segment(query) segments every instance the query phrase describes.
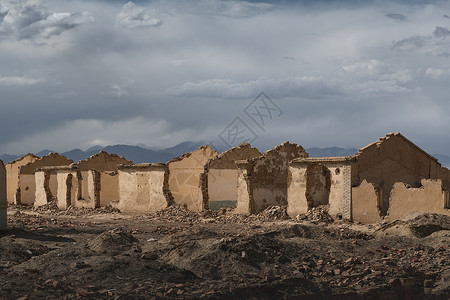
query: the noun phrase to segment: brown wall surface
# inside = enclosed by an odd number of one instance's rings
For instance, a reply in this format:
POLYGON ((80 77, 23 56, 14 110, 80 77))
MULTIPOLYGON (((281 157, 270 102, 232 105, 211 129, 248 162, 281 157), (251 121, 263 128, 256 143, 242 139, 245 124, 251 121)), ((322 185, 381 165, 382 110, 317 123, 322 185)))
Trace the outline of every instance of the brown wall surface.
POLYGON ((396 182, 403 182, 416 187, 420 187, 420 180, 424 178, 429 179, 436 179, 440 174, 440 166, 435 159, 430 156, 401 135, 396 133, 394 134, 389 134, 375 143, 369 145, 361 149, 356 155, 358 157, 357 172, 357 185, 361 184, 363 180, 374 184, 381 189, 382 197, 382 204, 381 211, 382 215, 386 215, 389 205, 389 197, 393 187, 396 182))
POLYGON ((77 171, 68 171, 70 170, 64 171, 60 170, 56 173, 58 186, 57 193, 57 205, 59 209, 67 209, 71 205, 75 206, 78 196, 78 186, 77 171))
POLYGON ((100 172, 100 206, 103 207, 115 203, 119 203, 119 197, 120 199, 119 190, 119 176, 117 172, 100 172))
POLYGON ((238 168, 234 162, 238 160, 244 160, 254 158, 262 155, 256 148, 252 148, 250 144, 246 143, 230 149, 210 160, 207 164, 207 181, 206 186, 208 195, 207 200, 209 209, 218 209, 223 207, 236 206, 238 195, 238 168))
POLYGON ((32 154, 28 154, 11 162, 5 165, 7 177, 7 199, 8 203, 16 203, 15 199, 18 187, 19 177, 19 171, 20 167, 32 162, 37 161, 38 157, 32 154))
POLYGON ((428 180, 424 179, 421 181, 422 187, 418 188, 408 188, 405 184, 400 182, 395 184, 393 188, 390 201, 390 205, 388 217, 392 221, 400 218, 406 214, 411 212, 432 213, 436 213, 450 215, 450 210, 444 208, 444 203, 449 196, 449 192, 442 189, 442 180, 428 180))
POLYGON ((6 230, 7 228, 7 179, 6 170, 4 165, 2 161, 0 159, 0 231, 2 230, 6 230))
MULTIPOLYGON (((67 166, 73 163, 73 161, 63 156, 56 153, 51 153, 45 156, 44 156, 39 159, 20 167, 19 172, 19 182, 18 184, 19 190, 16 195, 16 202, 19 203, 20 198, 20 204, 33 205, 35 196, 36 188, 34 174, 36 170, 43 167, 54 166, 67 166)), ((57 194, 57 184, 55 178, 50 178, 50 192, 57 194)))
POLYGON ((133 163, 126 159, 115 154, 109 154, 104 151, 100 151, 99 153, 92 156, 85 160, 79 161, 77 164, 78 169, 81 171, 88 171, 92 169, 99 171, 109 171, 107 172, 117 171, 117 166, 120 164, 126 165, 130 165, 133 163))
POLYGON ((217 156, 217 151, 212 150, 210 146, 203 146, 191 153, 185 154, 181 157, 168 162, 169 174, 169 188, 172 194, 174 202, 179 204, 186 205, 189 210, 194 211, 200 211, 204 209, 204 205, 201 186, 203 182, 200 182, 200 175, 204 172, 205 164, 211 159, 217 156))
POLYGON ((139 164, 128 167, 119 168, 118 174, 119 190, 119 202, 116 206, 122 211, 139 212, 147 212, 145 213, 155 212, 166 208, 169 204, 166 193, 168 185, 167 167, 163 164, 139 164))
POLYGON ((353 221, 362 223, 366 224, 370 224, 375 223, 382 220, 378 208, 379 194, 377 190, 372 183, 368 183, 365 179, 358 187, 352 187, 352 215, 353 221))
MULTIPOLYGON (((46 188, 46 172, 44 171, 36 171, 34 176, 35 180, 35 187, 36 185, 35 195, 34 206, 37 207, 48 204, 48 196, 46 188)), ((55 196, 57 195, 55 192, 55 196)))
MULTIPOLYGON (((266 152, 262 156, 248 160, 248 164, 238 164, 238 166, 247 169, 245 179, 247 181, 246 185, 250 195, 248 196, 238 193, 238 206, 237 213, 257 213, 262 211, 266 208, 273 205, 287 205, 287 187, 289 162, 293 159, 308 156, 304 149, 298 145, 286 142, 266 152), (250 201, 250 211, 246 212, 244 208, 240 205, 239 201, 250 201)), ((241 178, 237 182, 242 185, 244 178, 243 173, 240 173, 241 178)), ((240 191, 244 191, 243 187, 240 191)))

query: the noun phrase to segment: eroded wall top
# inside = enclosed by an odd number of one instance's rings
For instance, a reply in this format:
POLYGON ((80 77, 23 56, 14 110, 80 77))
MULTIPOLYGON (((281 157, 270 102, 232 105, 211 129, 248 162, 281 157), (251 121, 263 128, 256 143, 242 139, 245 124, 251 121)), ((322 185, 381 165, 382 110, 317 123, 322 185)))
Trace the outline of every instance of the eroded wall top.
POLYGON ((64 156, 57 153, 48 153, 50 154, 46 155, 35 161, 27 164, 21 167, 20 169, 20 173, 23 174, 34 174, 35 171, 40 168, 47 166, 59 166, 70 165, 74 163, 73 160, 69 159, 64 156))
POLYGON ((97 171, 117 171, 117 167, 119 164, 124 165, 133 165, 132 161, 126 159, 115 154, 109 154, 104 151, 100 151, 99 153, 94 155, 90 157, 85 160, 80 161, 77 163, 79 171, 87 171, 93 169, 97 171))
POLYGON ((39 157, 31 153, 29 153, 8 163, 4 166, 11 168, 18 166, 24 165, 28 163, 33 162, 39 159, 39 157))
POLYGON ((226 151, 214 158, 209 161, 209 167, 215 169, 238 169, 234 161, 240 160, 244 160, 253 158, 258 157, 262 155, 256 148, 251 147, 251 145, 247 143, 244 143, 236 147, 230 149, 226 151))
POLYGON ((205 145, 200 147, 196 150, 192 152, 183 154, 181 157, 177 157, 167 163, 170 170, 177 168, 190 169, 203 169, 205 164, 211 159, 215 158, 219 154, 208 145, 205 145))

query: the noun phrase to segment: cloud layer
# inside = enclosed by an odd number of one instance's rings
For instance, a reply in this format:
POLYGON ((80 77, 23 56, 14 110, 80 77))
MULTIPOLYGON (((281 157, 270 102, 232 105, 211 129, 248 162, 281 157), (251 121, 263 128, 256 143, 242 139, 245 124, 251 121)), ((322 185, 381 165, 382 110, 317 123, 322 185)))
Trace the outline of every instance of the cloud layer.
POLYGON ((400 131, 429 152, 450 154, 450 108, 448 104, 450 69, 448 57, 450 53, 450 4, 443 2, 375 1, 359 5, 351 1, 240 1, 212 0, 127 1, 12 0, 0 2, 0 87, 2 108, 0 112, 0 153, 24 153, 48 148, 63 151, 77 147, 86 148, 94 144, 141 143, 157 148, 167 147, 188 140, 220 142, 219 135, 237 116, 259 136, 254 144, 264 150, 287 139, 305 146, 326 146, 361 147, 390 131, 400 131), (272 119, 262 130, 243 111, 262 90, 283 110, 282 117, 272 119))

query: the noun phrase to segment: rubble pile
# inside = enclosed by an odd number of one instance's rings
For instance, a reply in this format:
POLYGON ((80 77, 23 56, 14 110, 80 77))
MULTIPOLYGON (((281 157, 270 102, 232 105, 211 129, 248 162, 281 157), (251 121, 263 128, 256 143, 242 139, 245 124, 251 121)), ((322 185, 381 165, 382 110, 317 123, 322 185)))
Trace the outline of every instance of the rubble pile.
POLYGON ((327 223, 331 223, 335 220, 328 214, 329 206, 327 205, 321 205, 323 206, 314 207, 308 210, 309 211, 305 214, 299 214, 294 218, 298 221, 308 220, 316 223, 320 222, 327 223))

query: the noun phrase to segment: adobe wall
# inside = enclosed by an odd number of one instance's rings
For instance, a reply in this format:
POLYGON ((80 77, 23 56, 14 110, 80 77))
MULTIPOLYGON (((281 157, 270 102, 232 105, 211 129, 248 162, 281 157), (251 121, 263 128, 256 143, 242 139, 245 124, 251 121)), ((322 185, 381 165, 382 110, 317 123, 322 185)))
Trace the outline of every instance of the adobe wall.
POLYGON ((203 195, 203 182, 199 179, 204 172, 205 164, 211 159, 218 155, 217 151, 212 150, 210 146, 201 146, 200 148, 193 152, 185 154, 181 157, 168 162, 169 174, 169 188, 173 197, 174 202, 182 205, 186 205, 189 210, 194 211, 201 211, 206 207, 203 195))
POLYGON ((238 160, 244 160, 257 157, 262 155, 256 148, 252 148, 250 144, 245 143, 228 150, 207 162, 205 168, 205 172, 207 175, 205 184, 207 189, 206 196, 204 201, 209 209, 215 209, 215 210, 226 207, 233 207, 237 205, 238 191, 238 169, 235 163, 238 160))
POLYGON ((0 231, 6 230, 7 228, 7 178, 5 166, 4 167, 3 161, 0 160, 0 231))
POLYGON ((358 162, 356 171, 357 173, 355 185, 361 184, 363 180, 374 184, 380 188, 382 200, 381 205, 381 212, 383 216, 387 214, 390 194, 393 187, 396 182, 403 182, 415 187, 419 187, 421 179, 436 179, 440 177, 442 172, 441 167, 437 160, 428 154, 398 133, 392 133, 374 143, 362 148, 356 155, 358 162))
POLYGON ((322 158, 315 158, 295 159, 290 164, 288 176, 288 202, 287 213, 293 217, 301 213, 305 213, 310 209, 322 205, 329 205, 328 213, 334 218, 338 216, 351 220, 352 216, 351 201, 352 201, 351 188, 351 166, 354 162, 353 157, 326 157, 322 158))
POLYGON ((238 201, 236 213, 259 213, 269 206, 276 205, 282 206, 287 205, 288 175, 289 162, 296 158, 304 158, 308 156, 304 149, 298 145, 286 142, 271 150, 267 151, 261 156, 247 160, 248 163, 236 162, 237 166, 241 169, 239 175, 238 184, 243 184, 246 180, 245 187, 238 187, 238 201), (250 195, 241 194, 246 188, 250 195), (245 203, 250 200, 249 206, 245 203))
POLYGON ((67 209, 71 205, 75 205, 78 198, 78 185, 77 172, 74 168, 68 167, 66 168, 60 168, 56 173, 57 181, 58 185, 57 194, 57 207, 60 209, 67 209))
POLYGON ((100 172, 100 207, 105 207, 105 206, 120 202, 119 201, 120 196, 119 191, 119 176, 117 171, 113 172, 100 172))
POLYGON ((358 222, 365 224, 370 224, 375 223, 382 220, 378 207, 378 203, 381 201, 380 196, 381 196, 377 188, 371 183, 369 183, 364 179, 363 182, 358 186, 352 188, 352 217, 353 221, 358 222))
POLYGON ((398 219, 410 212, 435 213, 450 215, 450 209, 445 209, 445 203, 449 204, 448 202, 449 192, 442 189, 442 180, 429 180, 423 179, 421 182, 422 186, 419 188, 410 188, 403 183, 399 182, 394 185, 391 195, 388 216, 391 221, 398 219))
MULTIPOLYGON (((36 188, 34 175, 36 170, 45 167, 49 166, 53 167, 58 166, 67 166, 73 163, 73 161, 63 156, 56 153, 51 153, 45 156, 44 156, 39 159, 20 167, 19 172, 19 177, 18 190, 16 194, 16 202, 19 204, 30 205, 34 204, 36 188)), ((50 192, 54 195, 56 194, 60 183, 57 183, 56 178, 50 178, 50 192)))
POLYGON ((35 161, 40 158, 32 154, 28 154, 24 156, 6 164, 5 166, 7 179, 7 199, 8 203, 16 203, 16 195, 18 187, 19 178, 19 168, 27 164, 35 161))
POLYGON ((117 171, 117 167, 119 164, 126 165, 132 165, 132 161, 126 159, 115 154, 109 154, 104 151, 100 151, 100 152, 84 160, 77 162, 77 166, 80 171, 87 171, 91 170, 104 171, 112 172, 117 171))
POLYGON ((142 212, 149 213, 158 211, 167 207, 171 201, 171 196, 168 187, 169 176, 168 175, 168 169, 166 164, 158 163, 160 164, 140 164, 128 166, 119 166, 118 171, 119 193, 119 202, 115 206, 122 211, 129 212, 142 212))
MULTIPOLYGON (((48 203, 50 197, 48 189, 48 180, 50 176, 49 171, 37 170, 34 176, 36 189, 35 190, 35 197, 34 206, 37 207, 44 205, 48 203)), ((57 195, 57 193, 54 194, 57 195)))

